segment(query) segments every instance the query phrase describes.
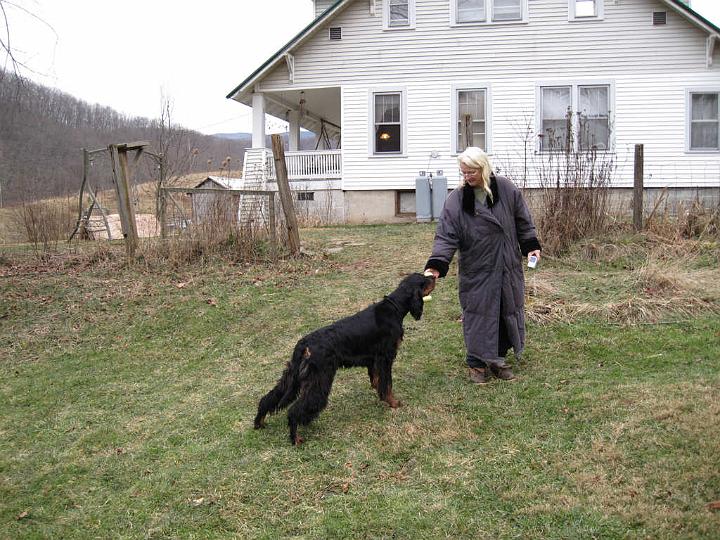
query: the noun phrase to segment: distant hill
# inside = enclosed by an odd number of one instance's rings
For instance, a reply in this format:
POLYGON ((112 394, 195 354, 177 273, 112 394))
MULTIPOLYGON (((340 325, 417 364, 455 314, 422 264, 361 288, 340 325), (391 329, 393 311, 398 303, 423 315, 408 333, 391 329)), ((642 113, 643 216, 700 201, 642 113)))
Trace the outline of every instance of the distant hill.
MULTIPOLYGON (((82 149, 100 149, 112 144, 145 140, 151 143, 150 148, 159 153, 161 132, 159 121, 151 119, 125 116, 109 107, 85 102, 61 91, 18 78, 13 74, 0 70, 0 203, 4 206, 55 196, 74 195, 78 192, 82 178, 82 149)), ((234 136, 210 136, 182 128, 174 128, 164 136, 172 142, 166 153, 177 174, 183 174, 216 171, 225 163, 226 168, 239 171, 242 166, 245 148, 250 147, 250 134, 225 134, 234 136)), ((106 189, 110 184, 110 172, 108 160, 100 155, 93 163, 91 178, 96 189, 106 189)), ((157 168, 148 160, 142 160, 134 174, 137 182, 152 180, 157 174, 157 168)))
MULTIPOLYGON (((216 133, 211 135, 214 137, 230 140, 237 141, 245 148, 250 148, 252 145, 252 134, 241 132, 235 133, 216 133)), ((302 130, 300 131, 300 150, 315 150, 315 145, 316 137, 314 133, 302 130)), ((271 146, 271 140, 270 136, 266 136, 266 144, 269 149, 271 146)), ((287 145, 288 134, 283 132, 281 135, 287 145)))

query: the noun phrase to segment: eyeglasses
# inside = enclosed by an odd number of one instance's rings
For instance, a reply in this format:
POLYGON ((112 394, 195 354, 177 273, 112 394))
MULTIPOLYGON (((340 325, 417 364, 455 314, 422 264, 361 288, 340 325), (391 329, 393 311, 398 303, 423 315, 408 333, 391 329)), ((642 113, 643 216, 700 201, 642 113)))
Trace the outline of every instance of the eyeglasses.
POLYGON ((474 170, 466 171, 460 170, 460 174, 464 177, 472 176, 476 174, 477 173, 482 172, 479 170, 474 170))

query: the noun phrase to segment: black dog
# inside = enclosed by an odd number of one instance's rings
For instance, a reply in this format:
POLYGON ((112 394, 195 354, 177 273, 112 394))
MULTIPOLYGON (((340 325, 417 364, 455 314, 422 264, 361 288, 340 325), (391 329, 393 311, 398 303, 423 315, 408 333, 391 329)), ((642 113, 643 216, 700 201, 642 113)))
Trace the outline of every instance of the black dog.
POLYGON ((436 284, 434 278, 415 273, 403 279, 398 288, 379 302, 371 305, 358 313, 315 331, 300 339, 295 347, 292 358, 275 387, 260 400, 254 423, 255 430, 265 426, 265 416, 287 406, 294 401, 288 412, 288 420, 291 443, 297 445, 304 442, 297 432, 298 425, 308 425, 326 407, 336 371, 341 367, 367 367, 371 384, 381 399, 394 409, 400 405, 392 393, 392 365, 403 337, 403 320, 408 312, 418 321, 423 312, 423 297, 431 292, 436 284))

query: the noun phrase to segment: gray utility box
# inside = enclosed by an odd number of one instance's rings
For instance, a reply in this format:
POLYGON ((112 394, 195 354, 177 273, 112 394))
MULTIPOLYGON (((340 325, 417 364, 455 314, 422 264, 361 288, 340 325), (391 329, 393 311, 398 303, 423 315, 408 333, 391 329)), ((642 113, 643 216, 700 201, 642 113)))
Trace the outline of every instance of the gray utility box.
POLYGON ((416 222, 430 222, 432 219, 432 209, 431 192, 430 177, 426 175, 425 171, 421 171, 416 178, 415 185, 415 195, 416 217, 416 222))
POLYGON ((448 195, 447 178, 442 173, 442 171, 438 171, 431 181, 432 203, 432 217, 434 221, 439 219, 446 199, 448 195))
POLYGON ((416 179, 416 222, 429 222, 439 218, 448 193, 447 188, 447 179, 440 170, 434 175, 421 170, 416 179))

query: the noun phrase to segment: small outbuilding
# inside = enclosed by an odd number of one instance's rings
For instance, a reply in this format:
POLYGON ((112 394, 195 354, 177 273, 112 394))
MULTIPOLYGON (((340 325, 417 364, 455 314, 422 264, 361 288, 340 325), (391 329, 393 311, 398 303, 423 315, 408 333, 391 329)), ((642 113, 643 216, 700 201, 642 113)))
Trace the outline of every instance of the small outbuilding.
POLYGON ((221 221, 234 224, 238 219, 239 213, 239 196, 234 196, 229 193, 223 193, 217 190, 244 190, 244 179, 213 176, 208 176, 194 187, 194 189, 208 189, 209 193, 201 193, 193 192, 189 194, 192 202, 192 219, 195 224, 221 221))

